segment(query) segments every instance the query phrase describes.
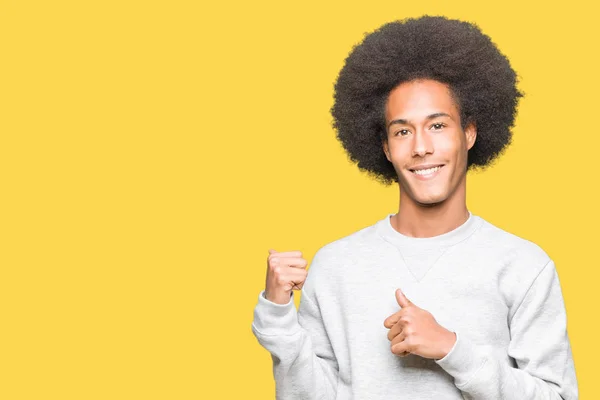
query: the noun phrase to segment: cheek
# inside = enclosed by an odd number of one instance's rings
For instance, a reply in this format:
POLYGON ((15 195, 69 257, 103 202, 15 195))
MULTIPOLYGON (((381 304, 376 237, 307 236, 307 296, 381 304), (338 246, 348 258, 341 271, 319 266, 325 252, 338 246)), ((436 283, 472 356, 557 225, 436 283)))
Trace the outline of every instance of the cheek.
POLYGON ((401 165, 412 157, 407 146, 404 146, 397 144, 394 145, 390 145, 388 148, 389 155, 391 159, 391 162, 397 165, 401 165))
POLYGON ((434 157, 435 159, 446 160, 449 162, 460 163, 461 158, 465 158, 463 147, 464 144, 458 138, 454 137, 440 137, 436 144, 435 151, 439 157, 434 157))
POLYGON ((436 152, 440 152, 441 153, 450 155, 457 152, 461 145, 460 141, 455 136, 449 135, 441 135, 435 143, 435 148, 436 152))

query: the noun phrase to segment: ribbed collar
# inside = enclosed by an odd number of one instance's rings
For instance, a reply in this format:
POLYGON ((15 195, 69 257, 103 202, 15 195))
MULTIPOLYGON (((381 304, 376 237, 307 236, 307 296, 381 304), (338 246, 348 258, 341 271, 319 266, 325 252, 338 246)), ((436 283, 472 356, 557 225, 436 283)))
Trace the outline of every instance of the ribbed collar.
POLYGON ((469 218, 461 225, 453 230, 437 236, 422 238, 411 237, 402 234, 394 229, 391 223, 390 217, 394 215, 393 213, 387 214, 386 217, 376 223, 377 232, 383 239, 398 247, 403 249, 420 250, 439 247, 445 247, 454 245, 465 239, 475 232, 483 224, 483 219, 478 216, 473 214, 469 210, 469 218))

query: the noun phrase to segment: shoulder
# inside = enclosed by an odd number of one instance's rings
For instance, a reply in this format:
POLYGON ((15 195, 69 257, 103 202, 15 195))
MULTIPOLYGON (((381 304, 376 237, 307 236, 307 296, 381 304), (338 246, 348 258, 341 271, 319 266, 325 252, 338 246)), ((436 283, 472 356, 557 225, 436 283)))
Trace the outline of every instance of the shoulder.
POLYGON ((379 238, 376 228, 378 223, 375 223, 362 228, 328 243, 319 248, 315 254, 315 258, 317 257, 323 260, 342 259, 352 257, 358 252, 366 248, 372 247, 374 242, 380 239, 379 238))
POLYGON ((323 274, 333 273, 341 267, 371 251, 379 243, 381 239, 377 232, 377 226, 378 222, 376 222, 337 239, 329 242, 318 248, 314 255, 310 264, 310 268, 314 273, 323 274))
POLYGON ((497 255, 501 255, 507 261, 514 261, 519 260, 521 264, 532 265, 536 265, 541 269, 550 261, 550 257, 546 251, 539 245, 531 240, 503 229, 487 220, 480 217, 483 222, 480 228, 479 240, 475 244, 486 247, 490 247, 491 252, 497 255))
POLYGON ((546 251, 539 245, 528 239, 507 231, 485 220, 478 239, 475 244, 483 247, 480 251, 486 252, 488 257, 492 258, 493 265, 497 266, 496 272, 492 274, 498 281, 498 285, 508 305, 512 306, 519 303, 538 276, 545 270, 551 275, 556 273, 554 262, 546 251))
POLYGON ((340 282, 340 274, 352 273, 352 265, 360 260, 365 258, 369 251, 373 251, 374 245, 380 239, 376 230, 376 223, 357 230, 351 233, 329 242, 317 249, 309 264, 307 277, 303 288, 303 293, 308 293, 314 298, 318 297, 315 293, 322 292, 329 292, 327 286, 334 282, 340 282))
POLYGON ((508 231, 484 219, 479 233, 471 244, 480 247, 474 249, 477 254, 484 254, 485 259, 491 267, 488 271, 488 276, 496 281, 498 289, 510 311, 511 317, 533 284, 545 270, 544 277, 553 278, 557 273, 554 263, 547 251, 532 240, 508 231))

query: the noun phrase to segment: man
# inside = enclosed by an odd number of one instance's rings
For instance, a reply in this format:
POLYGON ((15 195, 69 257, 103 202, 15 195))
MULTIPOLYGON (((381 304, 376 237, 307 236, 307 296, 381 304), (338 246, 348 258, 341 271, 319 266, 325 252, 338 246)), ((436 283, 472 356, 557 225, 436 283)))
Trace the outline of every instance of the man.
POLYGON ((494 44, 476 25, 443 17, 425 16, 386 24, 370 34, 349 55, 335 85, 335 104, 331 109, 338 138, 357 166, 385 184, 398 183, 400 194, 399 213, 387 215, 374 224, 320 248, 313 258, 309 274, 302 253, 269 251, 265 291, 260 292, 251 329, 261 344, 272 354, 277 399, 452 399, 577 400, 578 390, 561 287, 553 260, 535 243, 506 232, 466 209, 466 174, 469 169, 489 166, 510 143, 517 102, 524 95, 516 89, 516 74, 494 44), (302 291, 299 310, 294 307, 293 288, 302 291))

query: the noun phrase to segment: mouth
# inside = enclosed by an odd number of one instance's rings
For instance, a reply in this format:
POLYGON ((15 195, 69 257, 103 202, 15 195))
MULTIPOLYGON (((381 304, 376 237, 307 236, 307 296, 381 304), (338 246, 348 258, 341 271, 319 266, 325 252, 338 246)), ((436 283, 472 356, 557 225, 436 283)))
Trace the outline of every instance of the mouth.
POLYGON ((413 169, 409 169, 414 176, 421 180, 426 180, 431 179, 438 175, 440 171, 445 165, 440 165, 431 168, 415 170, 413 169))

